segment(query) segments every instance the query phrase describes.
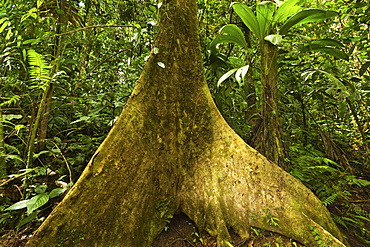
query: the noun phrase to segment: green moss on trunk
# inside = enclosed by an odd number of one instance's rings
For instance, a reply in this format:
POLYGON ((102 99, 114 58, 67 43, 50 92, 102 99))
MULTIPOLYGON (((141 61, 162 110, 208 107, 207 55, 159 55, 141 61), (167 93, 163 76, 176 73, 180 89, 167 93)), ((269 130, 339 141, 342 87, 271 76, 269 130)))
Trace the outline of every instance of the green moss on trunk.
POLYGON ((263 227, 259 221, 250 217, 262 209, 269 207, 270 213, 281 220, 278 226, 265 226, 270 229, 313 246, 315 241, 307 231, 308 217, 329 231, 328 236, 341 237, 327 210, 315 196, 300 183, 246 144, 226 123, 215 106, 204 78, 197 33, 196 0, 166 0, 162 8, 166 13, 162 13, 161 26, 155 45, 160 51, 156 54, 152 53, 132 95, 121 115, 74 187, 41 226, 27 245, 29 247, 69 246, 71 242, 79 246, 150 246, 154 239, 163 229, 175 212, 184 212, 202 229, 217 237, 219 246, 229 246, 230 238, 227 227, 232 227, 242 238, 248 238, 250 226, 263 227), (157 64, 164 63, 165 68, 157 64))

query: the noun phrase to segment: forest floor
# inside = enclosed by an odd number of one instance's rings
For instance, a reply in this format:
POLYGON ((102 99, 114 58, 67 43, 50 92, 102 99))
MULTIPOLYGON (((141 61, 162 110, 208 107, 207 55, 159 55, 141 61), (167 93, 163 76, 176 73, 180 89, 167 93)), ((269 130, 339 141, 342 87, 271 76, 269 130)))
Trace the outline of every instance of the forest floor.
MULTIPOLYGON (((184 214, 178 214, 180 215, 175 215, 167 227, 156 239, 153 244, 153 247, 216 247, 217 243, 216 239, 207 233, 199 233, 193 222, 184 214)), ((268 246, 279 247, 297 247, 302 245, 284 236, 266 231, 262 232, 260 229, 256 229, 249 240, 245 241, 241 240, 237 234, 236 235, 231 228, 230 233, 234 247, 264 247, 268 246)), ((0 247, 23 247, 27 242, 37 228, 35 224, 25 226, 16 233, 13 229, 2 233, 3 235, 5 232, 7 236, 0 239, 0 247)), ((346 232, 346 236, 351 247, 366 247, 366 245, 358 241, 355 235, 350 234, 343 229, 340 229, 346 232)))
MULTIPOLYGON (((167 230, 164 231, 158 236, 153 244, 153 247, 217 247, 217 239, 206 233, 199 233, 193 222, 184 214, 180 214, 174 216, 174 217, 169 224, 167 230)), ((261 229, 255 229, 251 238, 247 240, 243 240, 231 229, 229 229, 230 235, 232 239, 232 243, 234 247, 253 247, 280 246, 284 247, 303 246, 296 243, 294 245, 292 240, 284 236, 274 233, 266 231, 262 231, 261 229)))
MULTIPOLYGON (((185 214, 178 214, 173 217, 171 221, 153 243, 153 247, 217 247, 217 240, 206 232, 200 233, 196 227, 194 222, 189 219, 185 214)), ((267 246, 280 247, 297 247, 302 245, 284 236, 259 229, 252 229, 251 238, 243 241, 232 229, 229 229, 233 246, 238 247, 263 247, 267 246)), ((17 229, 0 229, 0 247, 23 247, 27 242, 39 225, 35 220, 17 229)), ((361 205, 362 210, 369 214, 370 210, 370 202, 367 190, 359 190, 357 195, 352 195, 351 201, 361 205)), ((346 237, 351 247, 366 247, 367 245, 360 241, 353 231, 349 231, 339 225, 343 233, 346 237)), ((347 209, 341 207, 341 202, 329 206, 329 210, 334 214, 347 209)), ((51 211, 50 204, 42 213, 45 218, 51 211)), ((370 229, 370 222, 365 222, 363 226, 366 229, 370 229)), ((13 195, 8 191, 0 191, 4 195, 13 195)), ((53 201, 55 206, 59 201, 53 201)))

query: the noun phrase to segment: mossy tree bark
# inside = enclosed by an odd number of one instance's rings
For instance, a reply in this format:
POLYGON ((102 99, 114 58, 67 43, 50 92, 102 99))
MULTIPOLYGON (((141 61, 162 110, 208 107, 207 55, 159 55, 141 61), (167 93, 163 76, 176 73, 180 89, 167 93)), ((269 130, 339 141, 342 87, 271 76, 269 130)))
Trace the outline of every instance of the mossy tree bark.
POLYGON ((317 198, 299 182, 246 144, 226 123, 215 106, 204 78, 198 36, 195 0, 165 0, 162 7, 161 27, 155 43, 155 47, 124 110, 105 140, 101 145, 78 181, 65 198, 39 228, 27 246, 149 246, 175 213, 183 212, 195 222, 200 230, 205 230, 217 237, 219 246, 230 246, 229 227, 233 228, 242 238, 248 238, 251 226, 278 232, 313 247, 316 243, 309 226, 316 228, 324 240, 328 237, 340 247, 342 238, 329 213, 317 198), (266 212, 279 220, 278 225, 269 224, 267 218, 262 216, 266 212))
POLYGON ((279 109, 278 104, 279 100, 278 77, 278 68, 277 64, 278 54, 278 48, 274 45, 267 41, 262 41, 260 45, 261 55, 261 75, 262 97, 261 112, 260 117, 255 126, 251 137, 248 143, 255 148, 266 157, 273 162, 288 171, 289 164, 288 155, 284 141, 284 135, 282 131, 279 116, 279 109))

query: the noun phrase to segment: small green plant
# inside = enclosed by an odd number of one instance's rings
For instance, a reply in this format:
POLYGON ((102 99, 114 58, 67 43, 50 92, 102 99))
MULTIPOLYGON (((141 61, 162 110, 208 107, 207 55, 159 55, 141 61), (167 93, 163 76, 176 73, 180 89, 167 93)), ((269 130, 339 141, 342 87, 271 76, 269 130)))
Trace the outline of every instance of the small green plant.
POLYGON ((257 212, 253 215, 251 217, 252 219, 260 221, 264 221, 266 220, 269 225, 272 226, 277 226, 278 224, 279 219, 275 217, 273 217, 269 211, 269 208, 265 208, 267 209, 263 209, 257 212))
POLYGON ((70 245, 70 243, 74 244, 71 246, 79 246, 79 243, 85 239, 85 235, 80 233, 78 233, 77 229, 72 229, 70 233, 70 236, 60 240, 60 242, 56 245, 59 246, 57 247, 66 246, 67 241, 70 245))
POLYGON ((156 211, 157 209, 160 213, 160 217, 163 218, 164 216, 168 211, 168 209, 169 203, 167 198, 162 198, 164 199, 161 199, 157 202, 156 207, 156 211))
POLYGON ((49 192, 47 192, 47 185, 38 185, 34 190, 33 196, 29 199, 22 200, 4 209, 4 212, 9 211, 13 211, 17 210, 26 209, 27 216, 25 218, 22 213, 21 219, 16 227, 18 228, 30 222, 38 217, 39 209, 46 204, 47 204, 50 199, 58 196, 65 192, 68 188, 56 188, 49 192))
POLYGON ((259 237, 263 236, 264 229, 260 229, 252 227, 251 228, 251 229, 256 236, 259 237))
POLYGON ((165 220, 166 224, 166 225, 164 229, 166 231, 168 231, 169 227, 168 225, 171 221, 170 222, 170 218, 172 218, 172 216, 170 217, 169 218, 165 220))
POLYGON ((318 246, 321 247, 325 247, 332 246, 332 240, 327 236, 324 241, 324 238, 323 240, 317 228, 313 226, 310 226, 310 230, 312 231, 312 235, 313 235, 316 241, 318 246))
POLYGON ((201 238, 199 234, 196 230, 194 226, 193 228, 194 230, 192 234, 193 235, 197 238, 194 238, 193 242, 196 242, 197 240, 198 239, 201 243, 203 246, 204 242, 202 238, 201 238))
POLYGON ((270 225, 273 226, 277 226, 278 224, 279 219, 270 215, 267 220, 270 225))
POLYGON ((194 237, 193 242, 196 243, 198 239, 200 241, 202 245, 204 245, 204 241, 201 237, 197 231, 196 227, 194 226, 193 225, 191 222, 186 222, 190 225, 188 226, 192 226, 193 230, 192 235, 194 235, 194 237))
POLYGON ((68 189, 64 188, 56 188, 54 189, 50 192, 46 192, 47 186, 48 185, 40 185, 35 188, 34 192, 37 194, 32 197, 32 198, 20 201, 16 203, 5 209, 5 211, 10 210, 17 210, 25 208, 27 208, 27 214, 30 215, 36 210, 47 203, 50 199, 58 196, 63 193, 68 189))
POLYGON ((294 247, 298 247, 297 243, 295 242, 291 239, 290 238, 290 242, 294 247))

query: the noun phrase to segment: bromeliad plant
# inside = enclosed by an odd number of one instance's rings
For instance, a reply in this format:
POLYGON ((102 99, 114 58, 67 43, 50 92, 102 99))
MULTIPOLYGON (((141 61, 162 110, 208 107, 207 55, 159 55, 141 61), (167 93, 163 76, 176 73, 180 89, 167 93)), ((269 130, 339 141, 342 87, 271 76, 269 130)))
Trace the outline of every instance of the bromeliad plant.
MULTIPOLYGON (((273 1, 265 1, 258 4, 256 10, 256 16, 249 7, 241 3, 232 3, 232 7, 233 9, 241 19, 246 26, 253 32, 260 44, 262 44, 265 40, 270 42, 275 45, 279 44, 282 40, 283 35, 286 35, 290 28, 296 25, 323 20, 337 15, 337 12, 333 11, 328 11, 323 9, 311 8, 300 10, 302 2, 301 0, 286 0, 279 8, 273 1)), ((221 43, 234 43, 239 45, 244 48, 248 48, 243 33, 240 28, 233 24, 229 24, 220 29, 221 36, 216 37, 209 46, 212 48, 221 43)))
MULTIPOLYGON (((311 8, 300 10, 302 2, 301 0, 287 0, 279 8, 273 1, 265 1, 258 4, 256 8, 256 16, 249 7, 241 3, 234 3, 231 5, 236 14, 239 16, 245 25, 256 36, 260 53, 261 63, 260 71, 261 77, 261 113, 260 118, 257 122, 249 142, 254 147, 268 158, 287 170, 289 161, 286 149, 283 142, 284 136, 280 127, 278 112, 278 68, 277 64, 278 52, 277 45, 281 43, 283 39, 283 35, 286 35, 290 28, 296 25, 323 20, 337 15, 336 11, 329 11, 315 8, 311 8)), ((223 27, 220 31, 221 35, 215 38, 210 45, 210 49, 212 53, 217 53, 216 46, 221 43, 234 43, 246 49, 248 46, 245 36, 239 27, 234 24, 230 24, 223 27)), ((236 79, 240 85, 243 85, 243 80, 250 67, 249 64, 240 68, 236 68, 228 72, 221 77, 217 84, 218 86, 233 74, 236 73, 236 79)), ((327 42, 316 43, 314 47, 324 52, 333 50, 338 48, 327 46, 327 42)))

